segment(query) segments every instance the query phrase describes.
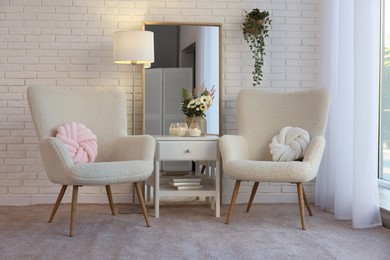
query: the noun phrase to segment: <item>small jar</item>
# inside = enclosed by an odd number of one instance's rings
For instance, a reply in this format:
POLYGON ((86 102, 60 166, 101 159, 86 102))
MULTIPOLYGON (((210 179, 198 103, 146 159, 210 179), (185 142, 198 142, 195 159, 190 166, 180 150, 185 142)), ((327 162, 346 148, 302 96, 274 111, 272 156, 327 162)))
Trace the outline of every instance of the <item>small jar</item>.
POLYGON ((187 136, 188 132, 188 125, 184 122, 180 123, 177 124, 179 124, 177 130, 177 136, 182 137, 187 136))
POLYGON ((179 124, 180 123, 171 123, 170 126, 169 130, 169 134, 172 136, 178 136, 179 124))
POLYGON ((201 135, 201 130, 198 123, 194 122, 193 121, 190 125, 188 132, 189 136, 193 137, 197 137, 201 135))

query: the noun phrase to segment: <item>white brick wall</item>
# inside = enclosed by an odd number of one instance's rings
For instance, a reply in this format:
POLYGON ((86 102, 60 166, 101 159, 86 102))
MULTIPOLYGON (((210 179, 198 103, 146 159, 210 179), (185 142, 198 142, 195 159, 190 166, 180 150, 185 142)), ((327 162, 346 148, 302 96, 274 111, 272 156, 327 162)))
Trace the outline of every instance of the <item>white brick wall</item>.
MULTIPOLYGON (((236 99, 238 91, 252 86, 252 55, 242 36, 241 27, 245 13, 255 8, 269 11, 273 22, 267 42, 263 81, 262 87, 271 88, 277 91, 289 91, 301 88, 314 87, 318 85, 319 42, 320 28, 320 0, 204 0, 200 1, 160 0, 118 1, 112 0, 0 0, 0 205, 24 205, 40 203, 53 203, 60 188, 48 181, 40 159, 36 137, 26 99, 27 86, 40 85, 76 86, 95 85, 119 86, 129 93, 132 80, 130 67, 112 64, 112 33, 124 29, 141 29, 141 21, 215 22, 222 23, 223 37, 222 42, 223 57, 222 61, 223 81, 223 132, 231 134, 236 132, 236 99)), ((296 202, 295 187, 288 184, 271 184, 261 183, 255 202, 296 202)), ((104 187, 86 187, 80 190, 80 202, 107 202, 104 187)), ((116 202, 131 202, 130 185, 115 185, 113 189, 116 202)), ((223 203, 229 203, 233 184, 231 180, 223 179, 223 203)), ((244 183, 238 198, 238 202, 246 202, 252 184, 244 183)), ((136 77, 137 98, 142 99, 142 76, 138 69, 136 77)), ((137 102, 137 131, 140 132, 141 120, 140 108, 141 102, 137 102)), ((307 192, 312 198, 314 191, 314 184, 307 184, 307 192)), ((64 200, 69 202, 69 190, 64 200)))

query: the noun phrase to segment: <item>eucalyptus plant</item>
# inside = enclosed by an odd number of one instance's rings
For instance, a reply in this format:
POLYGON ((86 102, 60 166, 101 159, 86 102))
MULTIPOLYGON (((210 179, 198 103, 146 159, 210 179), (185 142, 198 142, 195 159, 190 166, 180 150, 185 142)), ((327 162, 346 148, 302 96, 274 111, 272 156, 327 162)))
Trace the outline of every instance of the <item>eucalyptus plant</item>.
POLYGON ((254 61, 253 79, 254 81, 253 86, 260 85, 263 76, 262 69, 264 62, 263 56, 266 55, 265 50, 265 38, 268 37, 268 28, 271 23, 269 16, 269 12, 265 11, 261 12, 256 8, 250 12, 246 12, 245 20, 243 24, 243 32, 244 38, 249 45, 251 52, 252 50, 254 61))

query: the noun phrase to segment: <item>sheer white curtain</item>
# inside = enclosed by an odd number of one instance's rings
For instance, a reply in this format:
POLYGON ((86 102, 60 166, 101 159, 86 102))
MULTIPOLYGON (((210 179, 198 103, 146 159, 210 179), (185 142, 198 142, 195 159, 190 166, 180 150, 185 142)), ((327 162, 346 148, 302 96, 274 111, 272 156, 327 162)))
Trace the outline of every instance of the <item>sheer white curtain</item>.
POLYGON ((355 0, 322 0, 321 84, 330 90, 331 96, 331 105, 327 135, 327 146, 321 169, 316 181, 316 204, 323 209, 335 212, 335 219, 352 219, 353 228, 364 228, 373 227, 381 224, 379 206, 377 176, 378 132, 379 60, 380 1, 355 0))

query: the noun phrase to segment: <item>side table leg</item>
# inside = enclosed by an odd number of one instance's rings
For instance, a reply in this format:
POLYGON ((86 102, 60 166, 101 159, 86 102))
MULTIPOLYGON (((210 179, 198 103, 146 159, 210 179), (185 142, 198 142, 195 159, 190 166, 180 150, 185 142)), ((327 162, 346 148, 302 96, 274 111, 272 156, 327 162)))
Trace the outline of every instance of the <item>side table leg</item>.
POLYGON ((215 160, 215 165, 216 171, 215 176, 216 184, 215 182, 216 190, 216 195, 215 199, 216 207, 216 217, 219 218, 220 216, 220 192, 221 192, 220 188, 221 174, 220 166, 220 162, 218 159, 216 162, 215 160))
POLYGON ((215 197, 211 197, 210 203, 212 211, 213 210, 217 209, 216 208, 215 197))
POLYGON ((159 192, 160 178, 159 173, 160 175, 159 165, 159 161, 155 161, 154 173, 155 175, 154 192, 154 202, 155 218, 159 218, 159 192))
POLYGON ((151 189, 149 185, 146 185, 146 201, 149 202, 151 201, 151 189))

